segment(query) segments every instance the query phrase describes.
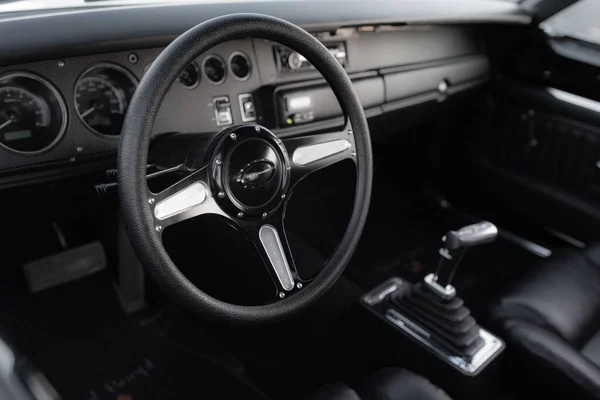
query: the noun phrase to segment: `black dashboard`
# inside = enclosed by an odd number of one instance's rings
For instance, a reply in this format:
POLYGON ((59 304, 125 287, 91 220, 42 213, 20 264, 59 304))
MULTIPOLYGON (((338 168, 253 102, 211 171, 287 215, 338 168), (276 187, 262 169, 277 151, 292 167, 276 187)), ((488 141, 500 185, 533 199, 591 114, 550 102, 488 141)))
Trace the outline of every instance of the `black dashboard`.
MULTIPOLYGON (((53 167, 74 166, 105 155, 114 155, 127 105, 144 73, 164 47, 178 32, 215 14, 226 14, 235 3, 244 12, 249 6, 259 10, 268 2, 227 3, 218 6, 212 3, 119 8, 113 7, 0 18, 0 30, 16 40, 0 43, 3 56, 0 68, 0 179, 34 171, 47 171, 53 167), (73 23, 49 33, 48 23, 55 27, 68 21, 73 23), (124 15, 138 16, 127 24, 119 23, 124 15), (99 22, 107 23, 111 17, 110 29, 97 30, 99 22), (162 19, 155 24, 151 18, 161 11, 162 19)), ((490 9, 486 12, 461 14, 447 9, 432 11, 429 18, 417 18, 423 11, 412 3, 405 10, 394 6, 394 2, 382 2, 376 11, 354 4, 348 8, 362 14, 350 15, 348 9, 339 12, 339 19, 330 17, 328 23, 320 14, 309 21, 314 10, 307 11, 299 21, 325 44, 350 75, 368 116, 373 116, 428 101, 441 102, 453 94, 481 84, 487 80, 489 65, 478 32, 480 23, 527 23, 528 19, 514 8, 490 9), (392 8, 399 13, 392 21, 388 13, 392 8)), ((315 70, 298 54, 275 43, 251 38, 225 43, 200 56, 183 73, 165 98, 155 125, 153 136, 175 133, 212 134, 229 125, 256 121, 283 135, 320 130, 339 124, 342 113, 333 94, 315 70)), ((294 21, 297 2, 269 2, 272 13, 294 21)), ((315 8, 334 6, 336 2, 317 2, 315 8)))

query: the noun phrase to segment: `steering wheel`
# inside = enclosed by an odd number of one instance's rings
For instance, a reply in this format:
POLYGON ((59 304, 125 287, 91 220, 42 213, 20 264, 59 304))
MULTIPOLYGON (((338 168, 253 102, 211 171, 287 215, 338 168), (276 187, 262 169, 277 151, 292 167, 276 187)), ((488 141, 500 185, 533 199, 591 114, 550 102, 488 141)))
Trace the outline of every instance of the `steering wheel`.
MULTIPOLYGON (((152 274, 167 295, 193 312, 210 318, 232 322, 257 324, 276 321, 305 308, 330 288, 342 273, 356 248, 366 220, 369 206, 373 171, 370 138, 364 111, 344 69, 318 40, 298 26, 277 18, 254 14, 234 14, 213 19, 193 27, 168 45, 151 66, 141 81, 131 101, 124 123, 119 145, 118 164, 118 192, 126 229, 134 249, 143 266, 152 274), (172 84, 189 64, 203 53, 222 42, 252 37, 265 39, 281 43, 303 55, 323 76, 332 88, 346 116, 345 128, 333 132, 281 139, 263 126, 251 124, 232 126, 219 133, 210 147, 211 151, 204 166, 160 193, 152 193, 147 186, 146 169, 150 136, 161 103, 172 84), (162 232, 166 227, 202 214, 217 214, 244 233, 257 249, 277 288, 277 295, 270 303, 253 306, 244 306, 227 303, 204 293, 186 278, 169 257, 162 243, 162 232), (284 230, 285 207, 296 184, 313 172, 345 159, 351 159, 356 164, 357 178, 352 215, 342 239, 317 276, 310 281, 302 281, 297 272, 284 230)), ((214 260, 220 257, 198 244, 198 263, 200 268, 220 268, 214 260)))

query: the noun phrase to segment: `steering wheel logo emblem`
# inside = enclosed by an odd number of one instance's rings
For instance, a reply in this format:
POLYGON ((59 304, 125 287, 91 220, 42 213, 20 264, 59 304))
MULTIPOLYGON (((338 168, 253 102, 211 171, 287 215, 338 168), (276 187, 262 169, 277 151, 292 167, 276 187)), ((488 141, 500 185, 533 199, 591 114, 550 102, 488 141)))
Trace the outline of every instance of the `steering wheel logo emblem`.
POLYGON ((246 167, 241 170, 237 178, 237 182, 244 186, 246 188, 253 188, 261 186, 268 182, 273 176, 276 170, 274 165, 271 161, 265 160, 256 160, 247 165, 246 167))

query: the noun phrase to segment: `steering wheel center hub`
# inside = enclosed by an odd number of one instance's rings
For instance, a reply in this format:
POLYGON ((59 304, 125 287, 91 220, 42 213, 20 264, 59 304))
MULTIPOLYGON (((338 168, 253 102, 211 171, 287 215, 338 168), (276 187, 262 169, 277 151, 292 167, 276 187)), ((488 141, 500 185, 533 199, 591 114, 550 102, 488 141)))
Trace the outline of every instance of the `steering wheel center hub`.
POLYGON ((222 132, 214 151, 210 164, 211 187, 213 192, 217 194, 216 201, 229 215, 239 219, 246 219, 263 218, 279 207, 283 201, 283 196, 289 185, 289 158, 285 146, 271 131, 259 125, 244 125, 231 128, 222 132))

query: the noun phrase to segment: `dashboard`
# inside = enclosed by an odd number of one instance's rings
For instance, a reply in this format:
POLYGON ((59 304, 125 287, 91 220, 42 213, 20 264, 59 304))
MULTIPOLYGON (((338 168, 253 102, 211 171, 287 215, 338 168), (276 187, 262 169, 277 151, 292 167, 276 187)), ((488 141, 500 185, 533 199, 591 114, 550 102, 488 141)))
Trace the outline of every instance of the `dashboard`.
MULTIPOLYGON (((67 40, 64 32, 56 30, 53 57, 45 56, 49 48, 38 49, 39 42, 49 41, 48 37, 33 38, 24 32, 33 21, 38 23, 37 34, 43 34, 47 23, 57 24, 66 18, 75 18, 69 13, 40 14, 38 22, 27 18, 0 19, 0 33, 5 29, 22 29, 21 41, 29 42, 29 52, 11 42, 1 44, 4 56, 0 70, 0 179, 58 166, 74 166, 104 156, 114 157, 127 108, 139 82, 173 35, 153 35, 144 39, 140 30, 152 30, 152 20, 138 26, 137 34, 127 32, 131 27, 114 25, 101 39, 90 22, 88 46, 75 45, 72 40, 84 40, 81 36, 67 40)), ((163 101, 152 135, 161 136, 172 133, 211 135, 230 125, 255 122, 265 125, 280 136, 322 130, 339 124, 342 113, 332 92, 315 69, 300 55, 276 43, 260 39, 246 39, 224 43, 201 55, 184 70, 163 101)), ((369 118, 408 106, 428 102, 442 102, 454 94, 482 84, 488 79, 489 64, 481 43, 478 26, 470 24, 432 24, 425 20, 413 25, 393 23, 365 24, 358 19, 350 26, 314 27, 311 31, 347 70, 369 118)), ((94 19, 130 13, 144 14, 163 10, 163 16, 189 10, 189 6, 128 8, 124 10, 100 9, 94 19)), ((512 12, 498 13, 499 22, 524 23, 523 17, 512 12)), ((79 22, 64 29, 73 32, 94 12, 87 10, 76 17, 79 22)), ((281 2, 270 2, 276 12, 281 2)), ((215 6, 199 4, 195 10, 215 6)), ((156 29, 165 29, 164 20, 156 29)), ((178 21, 188 22, 190 15, 178 21)))

